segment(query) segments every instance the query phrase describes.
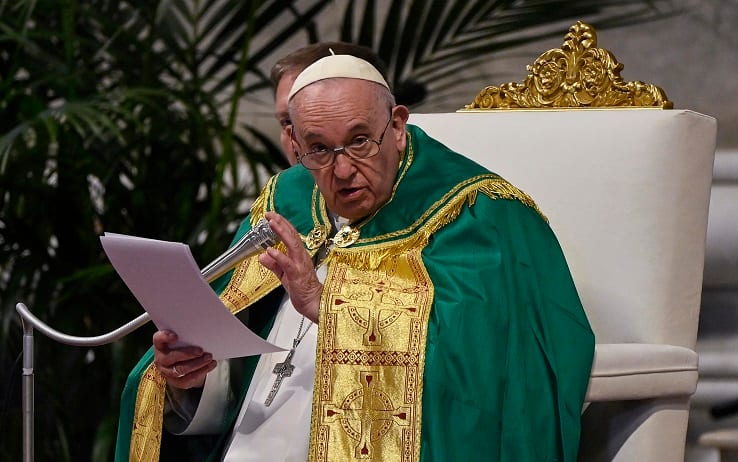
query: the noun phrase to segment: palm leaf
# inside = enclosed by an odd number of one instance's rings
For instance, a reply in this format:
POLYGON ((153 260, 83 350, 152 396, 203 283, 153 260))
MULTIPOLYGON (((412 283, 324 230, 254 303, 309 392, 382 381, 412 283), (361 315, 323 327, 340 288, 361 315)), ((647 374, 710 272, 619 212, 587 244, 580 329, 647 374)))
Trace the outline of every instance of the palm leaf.
POLYGON ((604 0, 598 3, 585 0, 557 0, 437 1, 412 0, 393 2, 377 32, 374 20, 376 14, 374 2, 366 1, 360 23, 353 24, 353 12, 347 8, 341 30, 341 39, 373 47, 388 65, 391 84, 399 91, 398 100, 407 104, 419 104, 425 94, 431 94, 435 100, 444 100, 463 83, 459 77, 466 68, 475 67, 491 82, 494 76, 489 64, 497 53, 547 38, 561 36, 573 20, 586 20, 599 29, 661 19, 682 12, 670 1, 604 0), (415 96, 401 94, 406 87, 418 92, 415 96))

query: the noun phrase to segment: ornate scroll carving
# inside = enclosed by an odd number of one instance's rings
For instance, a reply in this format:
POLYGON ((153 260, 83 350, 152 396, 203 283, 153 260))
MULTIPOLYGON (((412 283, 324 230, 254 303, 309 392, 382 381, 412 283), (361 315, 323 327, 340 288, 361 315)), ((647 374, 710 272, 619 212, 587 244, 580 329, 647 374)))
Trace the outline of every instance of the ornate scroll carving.
POLYGON ((597 47, 596 30, 591 26, 580 21, 570 27, 561 48, 552 49, 539 56, 532 65, 527 66, 529 74, 523 83, 512 82, 484 88, 475 98, 473 102, 460 110, 532 108, 636 107, 660 107, 666 109, 673 108, 673 103, 667 100, 665 92, 657 86, 639 81, 625 82, 619 75, 624 66, 608 50, 597 47))

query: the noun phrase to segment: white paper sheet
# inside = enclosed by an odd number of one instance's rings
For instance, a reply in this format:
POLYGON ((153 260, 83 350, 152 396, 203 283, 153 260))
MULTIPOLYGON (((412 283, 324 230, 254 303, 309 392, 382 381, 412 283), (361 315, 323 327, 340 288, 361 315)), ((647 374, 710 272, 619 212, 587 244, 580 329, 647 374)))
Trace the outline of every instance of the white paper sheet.
POLYGON ((180 339, 177 346, 195 345, 212 354, 215 360, 247 356, 285 350, 266 341, 250 330, 231 313, 204 279, 187 245, 182 243, 162 241, 106 232, 100 239, 107 255, 115 269, 160 330, 167 329, 176 333, 180 339))

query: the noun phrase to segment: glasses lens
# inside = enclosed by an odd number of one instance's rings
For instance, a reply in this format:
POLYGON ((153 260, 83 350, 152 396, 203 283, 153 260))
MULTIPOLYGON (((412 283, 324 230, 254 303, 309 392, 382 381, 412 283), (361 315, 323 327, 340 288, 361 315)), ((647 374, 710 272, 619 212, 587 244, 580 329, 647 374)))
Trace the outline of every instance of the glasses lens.
POLYGON ((327 167, 333 163, 333 159, 335 154, 331 151, 319 151, 307 153, 300 158, 302 165, 309 169, 319 169, 327 167))
POLYGON ((379 152, 380 148, 379 144, 375 140, 364 139, 364 140, 345 146, 344 150, 346 154, 353 158, 360 159, 368 158, 374 156, 379 152))

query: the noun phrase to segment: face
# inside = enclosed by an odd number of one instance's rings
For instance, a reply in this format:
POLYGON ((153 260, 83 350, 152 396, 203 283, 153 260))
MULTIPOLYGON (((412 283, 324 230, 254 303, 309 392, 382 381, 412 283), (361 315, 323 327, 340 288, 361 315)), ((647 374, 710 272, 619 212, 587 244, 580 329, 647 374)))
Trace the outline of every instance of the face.
POLYGON ((365 159, 353 159, 342 153, 335 156, 334 164, 319 170, 311 171, 330 211, 351 220, 356 220, 372 214, 390 199, 400 160, 400 153, 404 151, 406 142, 405 127, 409 113, 405 106, 396 106, 391 110, 382 98, 377 98, 376 84, 362 80, 341 78, 321 81, 309 85, 294 96, 292 109, 295 147, 300 153, 322 148, 333 148, 343 146, 362 136, 379 141, 382 136, 382 130, 391 116, 378 155, 365 159))
POLYGON ((280 125, 280 143, 284 154, 291 165, 295 165, 297 162, 296 156, 291 141, 291 135, 292 127, 288 111, 288 101, 287 97, 296 77, 299 72, 286 72, 280 79, 277 86, 275 94, 275 116, 280 125))

